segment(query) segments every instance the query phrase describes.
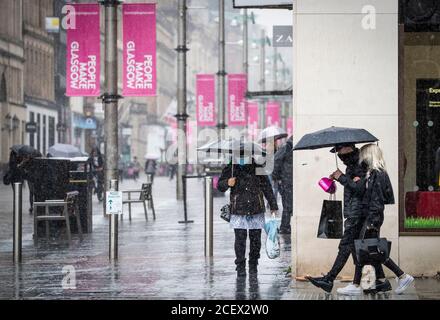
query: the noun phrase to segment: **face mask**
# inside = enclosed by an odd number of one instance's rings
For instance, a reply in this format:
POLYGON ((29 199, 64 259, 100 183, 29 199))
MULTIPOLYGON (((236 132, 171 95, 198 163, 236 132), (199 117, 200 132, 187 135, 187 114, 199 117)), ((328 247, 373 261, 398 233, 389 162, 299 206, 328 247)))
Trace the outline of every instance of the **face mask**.
POLYGON ((350 165, 355 164, 358 160, 359 156, 359 152, 355 150, 355 151, 345 154, 338 154, 338 156, 345 165, 350 165))
POLYGON ((239 158, 237 159, 236 157, 235 162, 236 163, 241 166, 242 166, 246 165, 251 164, 251 158, 247 157, 242 157, 244 158, 239 158))

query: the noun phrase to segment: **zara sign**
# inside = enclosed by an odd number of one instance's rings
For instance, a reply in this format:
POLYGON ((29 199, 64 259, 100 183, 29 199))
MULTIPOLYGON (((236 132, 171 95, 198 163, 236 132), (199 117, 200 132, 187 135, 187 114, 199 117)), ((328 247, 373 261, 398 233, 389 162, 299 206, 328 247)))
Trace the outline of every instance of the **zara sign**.
POLYGON ((288 25, 284 25, 282 26, 273 26, 273 42, 272 42, 274 47, 292 47, 293 45, 293 27, 288 25))

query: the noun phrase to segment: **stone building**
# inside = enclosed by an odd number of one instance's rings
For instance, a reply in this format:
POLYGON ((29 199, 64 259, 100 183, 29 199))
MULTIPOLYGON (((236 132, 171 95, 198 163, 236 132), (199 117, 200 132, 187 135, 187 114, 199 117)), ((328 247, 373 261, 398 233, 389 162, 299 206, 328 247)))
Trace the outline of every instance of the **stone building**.
POLYGON ((25 67, 25 55, 23 45, 22 18, 22 1, 12 0, 0 0, 0 106, 0 125, 1 129, 0 148, 0 163, 3 164, 7 163, 9 155, 9 149, 12 145, 25 142, 25 124, 27 120, 27 115, 24 100, 24 96, 23 71, 25 67))

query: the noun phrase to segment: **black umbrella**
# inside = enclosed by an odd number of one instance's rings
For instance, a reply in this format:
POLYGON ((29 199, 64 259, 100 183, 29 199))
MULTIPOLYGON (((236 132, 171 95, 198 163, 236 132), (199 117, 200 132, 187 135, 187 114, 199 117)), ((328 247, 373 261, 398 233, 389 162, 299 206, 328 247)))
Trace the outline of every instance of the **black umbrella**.
POLYGON ((42 156, 42 155, 39 151, 32 147, 28 145, 15 145, 11 147, 11 150, 21 157, 26 157, 37 158, 42 156))
POLYGON ((351 128, 332 127, 327 129, 322 130, 312 133, 306 135, 297 143, 293 149, 294 151, 301 150, 312 150, 331 147, 336 147, 342 145, 364 143, 370 143, 380 141, 365 129, 351 128))

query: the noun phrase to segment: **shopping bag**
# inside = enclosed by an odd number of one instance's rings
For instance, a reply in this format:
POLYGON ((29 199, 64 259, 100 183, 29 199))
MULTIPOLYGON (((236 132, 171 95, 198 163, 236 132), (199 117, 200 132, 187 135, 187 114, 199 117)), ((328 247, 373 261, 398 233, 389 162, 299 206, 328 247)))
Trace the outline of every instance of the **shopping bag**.
POLYGON ((266 252, 269 259, 274 259, 280 256, 280 245, 279 236, 278 232, 279 222, 277 219, 273 218, 266 222, 265 225, 265 230, 267 234, 266 245, 266 252))
POLYGON ((318 238, 327 239, 341 239, 343 234, 343 226, 342 205, 342 201, 332 200, 324 200, 323 203, 317 236, 318 238))

